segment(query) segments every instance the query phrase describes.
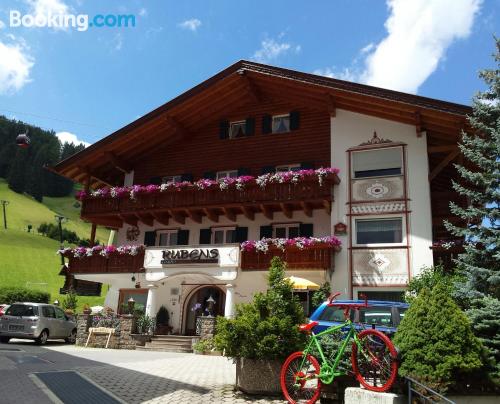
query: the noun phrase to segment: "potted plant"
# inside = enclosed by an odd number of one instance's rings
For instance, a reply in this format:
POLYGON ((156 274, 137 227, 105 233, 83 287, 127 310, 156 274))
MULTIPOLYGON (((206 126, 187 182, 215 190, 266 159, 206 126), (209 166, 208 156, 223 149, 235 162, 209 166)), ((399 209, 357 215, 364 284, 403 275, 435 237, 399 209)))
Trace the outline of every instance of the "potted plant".
POLYGON ((62 307, 65 313, 69 316, 73 316, 75 310, 77 306, 77 296, 76 294, 72 289, 65 297, 62 302, 62 307))
POLYGON ((252 303, 237 305, 235 319, 219 317, 217 321, 215 340, 216 349, 235 359, 237 387, 244 392, 251 394, 272 394, 281 392, 279 381, 281 365, 287 356, 303 347, 306 338, 298 330, 298 325, 305 320, 303 309, 297 297, 293 295, 293 287, 289 281, 285 279, 285 272, 286 264, 278 257, 274 257, 271 261, 267 292, 256 294, 252 303))
POLYGON ((159 308, 159 309, 156 316, 156 334, 163 335, 169 334, 172 332, 172 328, 169 324, 169 313, 167 308, 163 305, 159 308))
POLYGON ((92 313, 92 311, 89 304, 87 303, 86 302, 83 306, 83 314, 84 314, 88 315, 92 313))

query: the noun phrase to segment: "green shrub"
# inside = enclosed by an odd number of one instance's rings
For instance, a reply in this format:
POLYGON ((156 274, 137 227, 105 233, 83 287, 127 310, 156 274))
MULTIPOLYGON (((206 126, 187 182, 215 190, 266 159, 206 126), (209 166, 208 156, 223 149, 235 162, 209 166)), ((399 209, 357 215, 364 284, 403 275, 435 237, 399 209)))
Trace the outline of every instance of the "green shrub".
POLYGON ((15 302, 22 302, 45 303, 49 303, 50 299, 50 294, 46 292, 37 290, 29 289, 21 287, 0 287, 0 303, 7 304, 11 304, 15 302))
POLYGON ((405 300, 409 303, 424 289, 432 290, 437 284, 443 284, 451 295, 454 283, 458 280, 458 276, 452 273, 446 272, 441 264, 431 267, 424 267, 420 273, 409 281, 407 291, 405 294, 405 300))
POLYGON ((257 293, 252 303, 237 305, 235 319, 229 319, 222 317, 218 317, 217 321, 215 341, 216 348, 221 351, 225 351, 226 355, 234 358, 241 357, 252 359, 283 359, 293 352, 302 349, 305 338, 298 330, 298 325, 304 321, 304 312, 297 297, 293 295, 293 288, 290 282, 285 279, 285 263, 278 257, 274 257, 271 262, 268 279, 268 289, 266 293, 257 293))
POLYGON ((399 371, 401 376, 410 376, 444 392, 457 381, 481 367, 481 358, 482 346, 479 340, 473 334, 470 321, 451 298, 447 284, 439 283, 431 290, 423 289, 413 301, 402 321, 393 341, 400 351, 402 359, 399 371))
POLYGON ((202 339, 193 345, 193 347, 194 351, 199 352, 210 352, 215 351, 216 348, 214 338, 205 338, 207 339, 202 339))
POLYGON ((159 309, 156 315, 156 325, 163 326, 168 325, 169 321, 169 313, 167 308, 163 305, 159 308, 159 309))
POLYGON ((77 294, 72 291, 70 291, 64 298, 62 302, 62 308, 65 310, 75 310, 77 306, 77 294))
POLYGON ((325 282, 320 288, 313 293, 311 301, 313 309, 314 310, 318 307, 330 296, 331 292, 331 286, 329 282, 325 282))

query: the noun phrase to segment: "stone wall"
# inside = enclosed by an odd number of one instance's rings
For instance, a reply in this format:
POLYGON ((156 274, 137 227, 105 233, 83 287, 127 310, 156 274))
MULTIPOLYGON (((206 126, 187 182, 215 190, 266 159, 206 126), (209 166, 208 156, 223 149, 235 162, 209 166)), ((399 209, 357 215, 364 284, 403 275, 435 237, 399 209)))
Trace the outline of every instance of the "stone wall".
POLYGON ((211 338, 215 335, 216 325, 216 318, 214 317, 210 317, 206 316, 208 317, 199 317, 201 323, 200 326, 200 339, 206 339, 211 338))
MULTIPOLYGON (((119 318, 120 325, 119 329, 111 338, 108 348, 123 349, 135 349, 136 345, 136 342, 132 335, 135 331, 136 325, 136 319, 131 315, 121 315, 119 318)), ((77 334, 76 345, 81 346, 85 346, 89 334, 88 331, 92 324, 92 315, 81 314, 77 316, 77 334)), ((88 347, 100 347, 105 348, 108 336, 106 335, 96 335, 91 338, 88 347)))

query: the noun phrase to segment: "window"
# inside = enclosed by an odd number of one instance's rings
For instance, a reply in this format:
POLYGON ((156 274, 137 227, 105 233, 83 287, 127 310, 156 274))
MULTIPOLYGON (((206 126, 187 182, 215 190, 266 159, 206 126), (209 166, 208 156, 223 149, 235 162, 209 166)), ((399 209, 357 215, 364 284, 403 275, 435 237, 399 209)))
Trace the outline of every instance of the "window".
POLYGON ((170 182, 181 182, 182 180, 182 176, 180 175, 169 175, 171 176, 166 176, 162 177, 162 183, 164 184, 170 182))
MULTIPOLYGON (((337 307, 334 306, 330 307, 326 306, 320 315, 319 318, 320 321, 343 322, 345 321, 344 313, 344 309, 337 307)), ((354 310, 351 310, 350 317, 352 322, 353 319, 354 321, 354 310)))
POLYGON ((55 308, 55 314, 57 319, 61 320, 65 320, 66 318, 66 317, 63 311, 59 308, 55 308))
POLYGON ((281 133, 290 132, 290 117, 289 113, 284 115, 277 115, 272 117, 272 133, 281 133))
POLYGON ((397 147, 366 151, 352 153, 353 174, 354 178, 363 178, 381 176, 402 175, 402 148, 397 147))
POLYGON ((273 236, 276 238, 292 238, 299 237, 300 229, 300 227, 298 223, 291 223, 287 224, 277 224, 273 226, 273 236))
POLYGON ((378 300, 396 302, 405 302, 404 297, 404 291, 359 291, 358 294, 358 298, 362 300, 365 299, 361 296, 364 295, 369 300, 378 300))
POLYGON ((135 302, 134 311, 144 312, 147 304, 148 289, 120 289, 119 298, 119 304, 117 312, 120 314, 128 313, 128 302, 131 297, 135 302))
POLYGON ((233 178, 238 177, 238 171, 236 170, 229 170, 225 171, 218 171, 216 174, 216 180, 219 180, 225 178, 233 178))
POLYGON ((390 327, 394 325, 392 317, 392 307, 369 307, 367 308, 360 308, 359 313, 359 322, 364 324, 390 327))
POLYGON ((301 165, 299 164, 291 164, 289 165, 281 165, 276 167, 276 171, 277 173, 282 172, 294 171, 298 171, 301 170, 301 165))
POLYGON ((55 318, 55 312, 53 307, 49 306, 42 306, 42 309, 43 317, 50 318, 55 318))
POLYGON ((403 239, 402 234, 402 217, 392 219, 358 219, 355 221, 356 225, 356 244, 379 244, 398 243, 402 243, 403 239))
POLYGON ((225 227, 221 228, 213 228, 212 231, 212 244, 225 244, 234 243, 236 234, 235 235, 236 229, 233 227, 225 227))
POLYGON ((246 132, 246 121, 242 121, 231 122, 230 124, 229 131, 229 138, 232 139, 245 136, 246 132))
POLYGON ((178 231, 176 230, 167 230, 165 231, 160 231, 159 233, 158 242, 158 246, 173 246, 178 245, 178 231))
POLYGON ((5 314, 7 315, 14 316, 37 316, 38 314, 38 307, 36 306, 20 304, 12 304, 7 310, 5 314))

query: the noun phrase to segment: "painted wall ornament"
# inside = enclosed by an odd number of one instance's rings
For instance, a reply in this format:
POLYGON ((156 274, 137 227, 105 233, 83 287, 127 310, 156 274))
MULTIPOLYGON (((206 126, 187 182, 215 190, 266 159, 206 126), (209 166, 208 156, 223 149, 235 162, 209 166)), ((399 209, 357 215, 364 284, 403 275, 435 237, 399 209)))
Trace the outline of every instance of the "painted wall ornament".
POLYGON ((346 235, 347 233, 347 226, 345 223, 339 222, 338 223, 334 225, 334 235, 346 235))
POLYGON ((372 197, 378 199, 383 197, 389 192, 389 188, 380 182, 376 182, 372 184, 366 189, 366 193, 372 197))
POLYGON ((134 226, 130 227, 129 226, 126 232, 126 237, 127 241, 137 241, 140 234, 140 231, 138 227, 134 226))
POLYGON ((368 264, 373 268, 381 271, 388 267, 391 263, 389 259, 384 255, 380 253, 375 253, 373 257, 369 260, 368 264))
POLYGON ((388 139, 379 138, 376 132, 375 130, 371 139, 366 142, 361 143, 359 146, 366 146, 382 144, 389 143, 393 143, 393 141, 388 139))

